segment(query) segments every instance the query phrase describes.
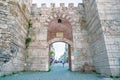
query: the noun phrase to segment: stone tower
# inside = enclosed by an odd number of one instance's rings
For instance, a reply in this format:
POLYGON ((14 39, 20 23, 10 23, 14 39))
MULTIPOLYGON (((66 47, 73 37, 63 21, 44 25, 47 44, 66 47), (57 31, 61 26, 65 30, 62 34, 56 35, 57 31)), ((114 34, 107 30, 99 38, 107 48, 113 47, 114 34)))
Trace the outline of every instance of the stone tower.
POLYGON ((30 1, 32 0, 26 1, 28 0, 0 0, 0 75, 9 74, 13 72, 16 72, 24 70, 25 64, 25 57, 24 55, 26 51, 25 50, 25 40, 27 32, 27 25, 30 18, 30 14, 31 10, 30 5, 31 7, 31 3, 30 1))
POLYGON ((86 24, 86 28, 88 32, 89 40, 90 49, 93 61, 93 63, 98 73, 99 72, 107 75, 111 75, 116 76, 120 75, 120 53, 119 55, 120 51, 120 18, 120 1, 118 0, 112 1, 114 0, 83 0, 83 2, 85 9, 86 24))
POLYGON ((76 6, 75 8, 73 3, 71 3, 67 6, 64 5, 64 3, 60 3, 60 7, 56 7, 54 3, 51 3, 51 7, 47 7, 46 4, 42 4, 40 8, 37 8, 36 4, 33 4, 32 8, 31 19, 33 24, 30 35, 32 37, 32 41, 28 50, 29 50, 28 55, 29 56, 28 60, 28 64, 31 65, 26 69, 31 70, 39 70, 48 71, 49 69, 49 46, 54 42, 60 41, 68 43, 70 46, 70 65, 70 69, 73 71, 80 71, 85 62, 92 64, 92 59, 91 61, 90 53, 89 49, 87 32, 85 28, 85 14, 83 4, 79 3, 77 7, 76 6), (77 52, 78 54, 75 53, 77 52), (59 36, 60 35, 62 36, 59 36))

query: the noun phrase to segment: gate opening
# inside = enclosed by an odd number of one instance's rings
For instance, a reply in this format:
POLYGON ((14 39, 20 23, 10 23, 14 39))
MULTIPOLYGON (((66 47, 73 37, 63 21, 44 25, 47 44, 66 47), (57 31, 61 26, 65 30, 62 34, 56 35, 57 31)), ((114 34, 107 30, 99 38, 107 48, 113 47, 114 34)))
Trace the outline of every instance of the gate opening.
POLYGON ((55 42, 51 44, 50 43, 49 50, 49 59, 50 69, 52 67, 56 67, 57 66, 59 68, 63 68, 71 70, 71 62, 70 55, 71 57, 70 49, 70 45, 68 43, 62 42, 55 42))

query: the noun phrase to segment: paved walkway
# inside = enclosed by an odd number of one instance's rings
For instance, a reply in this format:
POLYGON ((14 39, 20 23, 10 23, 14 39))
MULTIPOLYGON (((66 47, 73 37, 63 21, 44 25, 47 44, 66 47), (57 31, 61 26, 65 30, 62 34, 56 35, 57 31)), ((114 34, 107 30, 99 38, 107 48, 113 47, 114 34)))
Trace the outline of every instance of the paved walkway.
POLYGON ((77 72, 72 72, 68 71, 68 67, 66 63, 64 68, 62 65, 63 64, 56 64, 51 67, 51 71, 49 72, 26 72, 17 74, 10 76, 5 77, 1 77, 0 80, 120 80, 120 79, 114 79, 106 78, 96 74, 88 74, 77 72))

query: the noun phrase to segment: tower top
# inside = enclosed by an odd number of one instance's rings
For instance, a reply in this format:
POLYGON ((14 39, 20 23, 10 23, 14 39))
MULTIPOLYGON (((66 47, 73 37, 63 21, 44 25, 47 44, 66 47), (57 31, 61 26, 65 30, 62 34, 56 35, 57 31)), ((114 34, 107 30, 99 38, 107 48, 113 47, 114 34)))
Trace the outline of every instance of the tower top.
MULTIPOLYGON (((78 6, 82 5, 82 3, 78 3, 76 6, 74 3, 68 3, 68 5, 67 5, 64 3, 60 3, 58 7, 57 4, 53 3, 50 3, 50 5, 45 4, 47 3, 42 3, 40 7, 40 8, 44 8, 57 7, 55 8, 62 7, 69 7, 67 8, 72 7, 80 7, 78 6)), ((33 7, 37 7, 37 4, 33 4, 33 7)))
POLYGON ((36 1, 38 0, 33 0, 33 3, 37 3, 39 8, 40 6, 41 8, 41 4, 46 3, 47 7, 48 7, 52 6, 49 4, 54 3, 55 3, 56 7, 60 7, 60 3, 64 3, 66 7, 67 7, 69 3, 74 3, 74 6, 77 7, 78 3, 83 3, 83 0, 44 0, 36 1))

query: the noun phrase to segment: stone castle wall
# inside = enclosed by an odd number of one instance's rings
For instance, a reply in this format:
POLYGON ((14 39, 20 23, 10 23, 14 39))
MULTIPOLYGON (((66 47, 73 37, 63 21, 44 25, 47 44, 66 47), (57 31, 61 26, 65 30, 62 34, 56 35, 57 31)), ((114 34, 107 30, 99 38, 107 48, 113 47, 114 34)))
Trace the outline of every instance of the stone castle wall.
MULTIPOLYGON (((50 22, 56 18, 64 18, 68 20, 71 23, 73 36, 73 45, 71 51, 71 65, 72 71, 77 71, 81 69, 85 62, 87 62, 94 65, 98 73, 99 72, 108 75, 119 75, 119 49, 119 5, 119 1, 115 1, 114 4, 112 0, 103 1, 89 0, 84 0, 83 3, 84 4, 79 4, 78 7, 74 7, 74 4, 69 4, 68 7, 64 6, 63 2, 62 4, 61 2, 60 7, 55 7, 55 5, 56 4, 52 3, 50 8, 47 7, 46 4, 41 4, 43 5, 39 8, 34 4, 32 7, 32 11, 31 15, 32 15, 33 26, 34 28, 32 32, 31 30, 31 34, 33 38, 33 42, 31 44, 29 56, 34 53, 34 54, 37 54, 37 56, 35 55, 34 56, 32 55, 33 58, 37 57, 37 59, 31 63, 34 67, 30 69, 33 70, 40 70, 40 69, 44 70, 48 70, 49 66, 47 62, 48 61, 49 51, 48 52, 49 48, 47 37, 48 26, 50 22), (112 7, 115 3, 116 7, 112 7), (38 65, 39 67, 39 69, 35 66, 38 65), (40 63, 36 61, 39 59, 40 63), (41 65, 43 65, 43 68, 41 68, 41 65), (38 52, 36 53, 36 48, 38 52), (115 53, 114 57, 113 54, 113 53, 115 53), (41 56, 38 57, 38 54, 39 55, 41 56), (38 43, 39 45, 39 46, 37 45, 38 43), (115 47, 115 48, 112 47, 116 46, 115 47), (42 49, 43 51, 40 50, 42 49), (114 37, 114 41, 113 39, 114 37), (43 48, 44 46, 44 50, 43 48)), ((60 41, 59 38, 58 41, 60 41)))
POLYGON ((67 36, 71 36, 71 38, 69 39, 68 37, 68 40, 72 42, 71 55, 70 60, 71 58, 71 66, 70 66, 72 71, 77 71, 81 69, 85 62, 91 63, 90 57, 89 48, 87 40, 87 33, 84 27, 85 27, 85 21, 84 9, 83 4, 79 4, 78 7, 74 7, 74 4, 72 3, 70 3, 68 7, 64 6, 63 2, 62 4, 61 2, 60 7, 55 7, 55 5, 56 4, 52 3, 50 8, 46 7, 46 4, 42 4, 40 8, 36 8, 38 7, 34 4, 33 3, 32 10, 32 14, 31 12, 33 26, 31 31, 31 35, 33 40, 29 48, 29 57, 28 62, 30 66, 27 68, 30 70, 45 70, 47 71, 49 67, 49 61, 48 63, 49 57, 49 43, 50 41, 53 42, 56 37, 57 42, 58 41, 62 41, 67 42, 67 37, 59 38, 54 35, 53 39, 51 35, 49 36, 47 36, 47 31, 50 30, 48 27, 50 27, 49 24, 53 21, 57 20, 59 18, 63 20, 63 21, 65 20, 69 22, 72 27, 72 28, 67 29, 68 26, 69 28, 70 26, 64 22, 62 23, 65 23, 60 26, 57 25, 60 25, 54 22, 52 26, 55 26, 51 28, 51 30, 53 29, 53 33, 55 34, 60 31, 62 32, 64 31, 69 33, 72 32, 72 34, 67 36), (61 27, 61 28, 62 29, 58 29, 55 27, 61 27), (50 40, 48 38, 47 40, 47 37, 51 37, 50 40), (56 33, 54 30, 58 30, 56 33), (73 30, 69 32, 69 29, 73 30), (62 26, 67 26, 66 27, 62 27, 62 26), (73 39, 72 41, 71 39, 72 37, 73 39), (65 24, 67 25, 64 25, 65 24), (36 60, 33 60, 34 59, 36 60))
POLYGON ((120 67, 119 69, 120 61, 120 53, 119 55, 120 50, 118 49, 120 49, 119 45, 120 41, 120 32, 119 28, 120 24, 120 19, 119 15, 120 11, 119 12, 120 1, 118 0, 115 1, 111 0, 85 0, 84 2, 85 8, 86 6, 85 10, 87 23, 86 24, 89 36, 91 54, 92 56, 94 65, 97 71, 104 74, 109 75, 118 76, 120 73, 120 67))
POLYGON ((40 8, 37 7, 35 3, 31 6, 32 1, 30 0, 29 1, 25 0, 1 0, 0 3, 0 75, 9 74, 13 72, 21 71, 25 69, 25 70, 38 71, 48 71, 49 69, 49 50, 50 44, 54 42, 59 41, 67 42, 70 46, 71 52, 69 57, 71 62, 70 67, 72 71, 80 71, 85 63, 89 63, 90 65, 94 65, 96 70, 101 73, 103 74, 117 76, 120 74, 120 53, 119 55, 120 49, 120 27, 119 29, 120 23, 120 1, 118 0, 112 1, 114 0, 83 0, 83 3, 78 4, 76 8, 73 3, 71 3, 66 7, 63 2, 62 4, 61 2, 60 7, 55 7, 55 3, 51 3, 51 7, 47 7, 46 4, 42 4, 40 8), (32 26, 32 28, 30 28, 30 32, 29 37, 33 38, 32 39, 32 43, 31 41, 29 48, 25 50, 25 40, 27 36, 28 32, 28 22, 31 18, 32 26), (64 23, 57 23, 57 19, 61 19, 64 23), (62 33, 62 36, 56 36, 57 33, 62 33), (52 27, 50 28, 47 27, 52 27))
POLYGON ((18 0, 21 2, 19 2, 16 0, 1 0, 0 3, 0 75, 8 74, 12 74, 10 73, 24 70, 24 66, 25 62, 24 64, 25 59, 24 61, 25 47, 25 40, 27 32, 27 24, 30 16, 29 13, 30 15, 27 5, 29 3, 23 2, 22 1, 24 0, 18 0))
POLYGON ((93 61, 93 63, 98 73, 99 72, 104 73, 108 73, 110 71, 109 69, 109 65, 107 53, 105 43, 102 29, 99 17, 98 12, 97 4, 95 0, 86 0, 85 2, 84 0, 85 9, 86 17, 86 21, 87 19, 86 25, 89 36, 89 41, 91 54, 93 61), (103 68, 105 70, 102 72, 103 68))
POLYGON ((106 48, 108 59, 109 64, 107 68, 103 69, 102 73, 103 72, 108 69, 109 70, 111 71, 106 74, 112 74, 110 75, 116 76, 120 75, 120 1, 118 0, 112 1, 114 0, 98 0, 97 2, 99 15, 100 17, 101 25, 103 32, 105 42, 106 48))

